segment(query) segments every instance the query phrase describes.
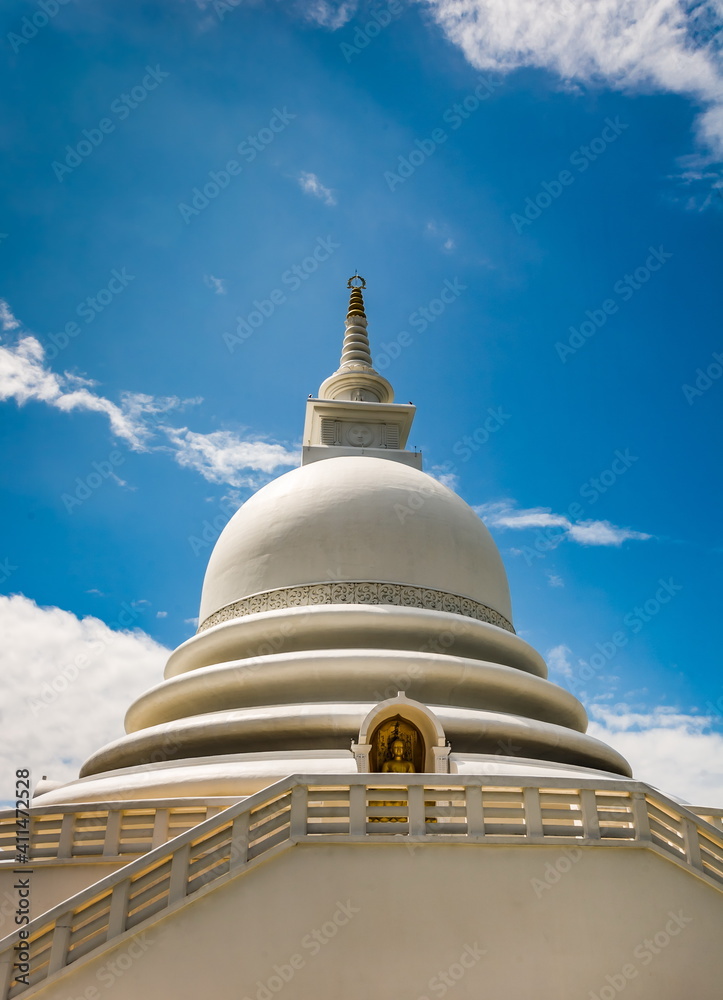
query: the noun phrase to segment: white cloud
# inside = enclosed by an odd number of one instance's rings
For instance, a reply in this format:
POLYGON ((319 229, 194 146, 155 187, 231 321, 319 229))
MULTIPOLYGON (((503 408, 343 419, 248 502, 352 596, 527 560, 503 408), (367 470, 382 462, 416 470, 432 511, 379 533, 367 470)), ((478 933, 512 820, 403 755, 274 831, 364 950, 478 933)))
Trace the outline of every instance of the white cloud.
POLYGON ((457 474, 453 472, 447 471, 446 466, 443 465, 439 466, 433 466, 427 469, 427 474, 451 490, 456 491, 459 484, 459 478, 457 474))
POLYGON ((554 513, 548 508, 519 509, 513 500, 506 499, 487 503, 473 508, 488 526, 506 530, 543 529, 560 529, 559 534, 546 534, 546 541, 552 548, 555 543, 567 539, 587 546, 620 546, 625 540, 650 540, 651 535, 628 528, 619 527, 604 520, 590 520, 574 522, 564 515, 554 513))
POLYGON ((563 643, 548 650, 546 657, 551 672, 559 674, 565 677, 572 677, 573 673, 572 665, 569 658, 571 653, 570 648, 563 643))
POLYGON ((147 395, 124 393, 120 406, 105 398, 94 393, 87 387, 93 384, 85 379, 67 373, 57 374, 46 365, 44 348, 38 339, 31 335, 21 335, 15 345, 0 344, 0 401, 14 399, 20 406, 32 400, 44 403, 67 413, 76 410, 103 413, 108 420, 114 434, 125 441, 133 450, 143 450, 151 431, 143 419, 148 413, 157 414, 163 407, 147 395))
POLYGON ((548 582, 551 587, 558 588, 562 588, 565 586, 564 581, 560 576, 554 573, 550 572, 547 575, 548 582))
POLYGON ((563 82, 601 83, 622 91, 659 91, 687 95, 706 107, 698 122, 699 136, 718 155, 723 154, 723 71, 716 35, 723 11, 720 0, 693 4, 680 0, 508 0, 425 0, 425 4, 451 41, 458 45, 472 65, 482 70, 507 72, 523 66, 544 68, 558 75, 563 82))
POLYGON ((323 185, 315 173, 301 172, 298 179, 299 185, 304 192, 313 196, 323 201, 326 205, 331 206, 336 205, 336 200, 333 194, 332 190, 323 185))
POLYGON ((227 291, 224 279, 219 278, 212 275, 204 275, 204 283, 216 294, 221 295, 225 295, 227 291))
POLYGON ((442 250, 446 253, 451 253, 456 247, 456 243, 449 233, 449 227, 445 224, 439 224, 434 221, 429 221, 426 226, 426 230, 427 234, 434 238, 438 238, 442 240, 440 245, 442 250))
POLYGON ((646 712, 636 712, 624 705, 612 707, 596 704, 589 709, 592 719, 589 729, 591 735, 613 746, 630 762, 635 777, 653 785, 665 793, 697 806, 723 806, 723 733, 714 730, 709 717, 684 713, 668 706, 658 706, 646 712))
POLYGON ((258 440, 254 441, 243 440, 231 431, 218 431, 207 434, 196 433, 186 428, 175 428, 165 427, 165 431, 173 445, 175 459, 181 466, 197 470, 209 481, 239 487, 260 485, 258 477, 244 473, 243 469, 271 473, 280 467, 298 464, 298 453, 289 451, 281 445, 258 440))
MULTIPOLYGON (((243 471, 272 473, 281 467, 298 463, 298 455, 282 446, 259 440, 243 440, 232 431, 220 431, 204 434, 172 426, 167 422, 171 413, 202 401, 198 399, 181 400, 177 397, 157 398, 144 393, 122 392, 118 404, 93 391, 95 383, 78 375, 54 372, 47 364, 44 347, 34 335, 25 332, 20 334, 14 344, 0 344, 0 401, 14 400, 20 406, 32 401, 44 403, 63 412, 80 411, 101 413, 108 421, 112 432, 134 451, 170 451, 179 465, 196 470, 209 481, 238 487, 262 485, 258 477, 243 475, 243 471)), ((7 312, 5 323, 14 323, 13 329, 20 325, 4 304, 7 312)))
POLYGON ((167 617, 168 612, 166 611, 157 611, 156 614, 156 618, 160 618, 159 619, 167 617))
POLYGON ((357 0, 313 0, 301 0, 299 8, 305 19, 332 30, 336 30, 346 24, 353 16, 358 6, 357 0))
POLYGON ((18 328, 20 324, 11 311, 8 304, 5 300, 0 299, 0 322, 3 331, 9 331, 18 328))
MULTIPOLYGON (((57 607, 41 608, 23 595, 0 596, 0 631, 4 637, 0 652, 0 669, 4 695, 0 713, 0 757, 3 773, 9 774, 19 767, 30 767, 35 782, 45 774, 51 779, 66 781, 76 778, 82 761, 100 747, 123 735, 123 716, 132 699, 162 680, 162 670, 169 651, 139 629, 110 628, 96 617, 79 618, 57 607)), ((135 614, 126 607, 118 609, 120 621, 132 624, 135 614)))

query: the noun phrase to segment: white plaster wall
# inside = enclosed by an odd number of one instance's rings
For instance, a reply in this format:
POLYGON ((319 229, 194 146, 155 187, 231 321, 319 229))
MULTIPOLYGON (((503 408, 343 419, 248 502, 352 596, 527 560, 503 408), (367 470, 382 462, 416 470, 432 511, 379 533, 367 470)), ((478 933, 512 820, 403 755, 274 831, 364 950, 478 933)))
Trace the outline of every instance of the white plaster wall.
POLYGON ((649 850, 587 847, 579 855, 553 847, 465 845, 334 845, 294 847, 185 906, 92 962, 75 968, 36 995, 44 1000, 99 1000, 112 988, 112 1000, 152 997, 177 1000, 268 1000, 273 996, 321 1000, 421 1000, 450 994, 456 1000, 610 1000, 622 993, 625 1000, 714 1000, 721 995, 723 894, 649 850))
POLYGON ((0 867, 0 939, 18 929, 14 922, 18 896, 14 886, 17 879, 30 878, 30 917, 35 918, 61 902, 115 871, 133 859, 129 857, 119 862, 74 863, 45 865, 35 864, 28 866, 33 872, 28 876, 25 870, 18 874, 8 867, 0 867))

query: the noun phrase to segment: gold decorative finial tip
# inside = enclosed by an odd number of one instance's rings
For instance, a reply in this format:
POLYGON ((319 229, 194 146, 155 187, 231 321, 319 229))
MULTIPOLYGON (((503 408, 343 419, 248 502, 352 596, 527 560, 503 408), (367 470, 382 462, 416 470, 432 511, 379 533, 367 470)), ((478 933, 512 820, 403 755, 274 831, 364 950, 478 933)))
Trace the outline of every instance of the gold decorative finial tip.
POLYGON ((357 274, 356 274, 349 278, 347 284, 347 288, 354 289, 352 288, 366 289, 366 282, 364 278, 357 274), (360 282, 360 284, 352 284, 356 281, 360 282))

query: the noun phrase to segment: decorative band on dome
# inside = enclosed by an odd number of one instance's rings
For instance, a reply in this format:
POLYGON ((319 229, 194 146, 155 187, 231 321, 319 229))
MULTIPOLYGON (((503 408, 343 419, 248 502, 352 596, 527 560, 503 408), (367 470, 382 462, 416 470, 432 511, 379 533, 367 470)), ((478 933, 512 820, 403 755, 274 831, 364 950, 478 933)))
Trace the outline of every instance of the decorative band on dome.
POLYGON ((302 586, 281 588, 253 595, 223 607, 206 618, 197 629, 198 633, 223 622, 257 613, 292 607, 337 604, 375 604, 422 608, 453 613, 495 625, 515 634, 512 624, 500 614, 486 605, 462 596, 442 591, 386 582, 360 581, 356 582, 331 582, 302 586))

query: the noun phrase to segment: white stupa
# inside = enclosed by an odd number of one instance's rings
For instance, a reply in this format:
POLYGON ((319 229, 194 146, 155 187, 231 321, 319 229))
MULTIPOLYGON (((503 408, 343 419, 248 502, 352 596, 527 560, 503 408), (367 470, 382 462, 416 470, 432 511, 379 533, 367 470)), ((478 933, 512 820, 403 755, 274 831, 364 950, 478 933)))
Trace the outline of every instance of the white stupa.
MULTIPOLYGON (((615 750, 587 735, 585 709, 571 694, 549 681, 543 657, 515 634, 506 573, 498 551, 482 521, 460 497, 422 470, 420 453, 405 450, 415 407, 394 403, 392 387, 372 366, 360 277, 353 280, 340 366, 307 404, 302 465, 259 490, 230 520, 213 550, 204 582, 198 632, 170 655, 163 682, 136 700, 126 715, 126 735, 92 754, 75 782, 37 789, 31 843, 37 915, 28 938, 10 937, 0 955, 0 1000, 21 995, 92 1000, 112 984, 114 1000, 150 996, 267 999, 277 992, 323 1000, 443 996, 454 985, 456 997, 610 1000, 616 996, 678 1000, 683 990, 703 1000, 721 996, 723 961, 713 942, 720 932, 723 855, 722 810, 688 809, 632 778, 628 764, 615 750), (135 946, 136 954, 118 974, 107 971, 135 946), (9 960, 28 941, 27 969, 9 960), (157 944, 141 949, 144 934, 157 944)), ((13 861, 0 861, 0 888, 12 893, 13 861)), ((11 816, 0 820, 0 847, 9 848, 11 816)))

